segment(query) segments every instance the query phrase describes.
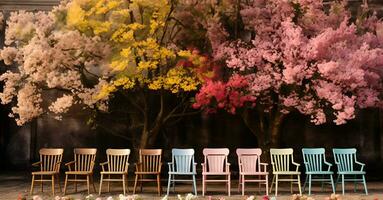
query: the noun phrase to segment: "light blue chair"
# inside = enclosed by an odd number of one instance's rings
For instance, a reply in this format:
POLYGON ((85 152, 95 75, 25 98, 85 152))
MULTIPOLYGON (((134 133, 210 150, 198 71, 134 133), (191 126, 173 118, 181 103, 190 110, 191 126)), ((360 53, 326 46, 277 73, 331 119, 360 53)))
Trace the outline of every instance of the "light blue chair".
POLYGON ((197 163, 194 162, 194 149, 172 149, 172 162, 168 163, 169 169, 169 175, 167 191, 167 195, 169 195, 169 191, 171 183, 173 184, 173 191, 175 191, 175 182, 193 182, 193 186, 194 194, 197 195, 196 182, 196 167, 197 163), (192 179, 176 179, 176 176, 192 176, 192 179))
POLYGON ((364 168, 365 164, 362 163, 357 161, 356 156, 356 151, 358 151, 354 148, 348 148, 340 149, 334 148, 333 150, 335 163, 336 163, 338 170, 337 174, 338 174, 336 185, 341 177, 342 185, 342 194, 344 195, 345 186, 344 183, 346 181, 354 182, 354 191, 356 191, 357 187, 357 182, 363 183, 366 196, 367 195, 368 195, 367 185, 366 184, 365 177, 366 171, 365 173, 364 168), (347 179, 346 175, 353 178, 349 178, 347 179), (362 178, 357 178, 358 176, 362 178))
POLYGON ((304 191, 307 183, 308 181, 309 189, 309 195, 311 195, 311 188, 312 182, 316 181, 322 183, 322 191, 323 189, 323 183, 327 182, 331 184, 333 193, 335 193, 335 190, 333 178, 333 171, 331 171, 331 168, 332 164, 328 163, 325 158, 325 149, 323 148, 304 148, 302 149, 304 164, 305 164, 306 172, 306 179, 304 184, 303 191, 304 191))

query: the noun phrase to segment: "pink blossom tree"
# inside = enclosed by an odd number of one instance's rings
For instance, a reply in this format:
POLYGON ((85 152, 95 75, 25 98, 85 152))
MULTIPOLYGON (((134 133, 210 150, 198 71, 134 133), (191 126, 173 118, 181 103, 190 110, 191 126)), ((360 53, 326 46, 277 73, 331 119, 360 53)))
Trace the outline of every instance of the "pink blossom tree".
POLYGON ((346 1, 335 1, 326 6, 319 0, 256 0, 252 1, 234 2, 232 7, 238 8, 238 15, 229 18, 223 13, 219 13, 221 18, 207 28, 207 34, 209 38, 214 59, 222 65, 223 76, 218 79, 213 79, 206 81, 195 98, 194 108, 202 109, 209 113, 222 109, 232 113, 240 113, 245 122, 256 136, 261 147, 278 146, 281 137, 279 129, 283 120, 289 112, 294 111, 310 116, 311 122, 317 125, 333 121, 336 125, 341 125, 354 118, 357 110, 369 107, 382 107, 383 43, 383 24, 365 3, 361 8, 358 17, 354 19, 346 7, 346 1))

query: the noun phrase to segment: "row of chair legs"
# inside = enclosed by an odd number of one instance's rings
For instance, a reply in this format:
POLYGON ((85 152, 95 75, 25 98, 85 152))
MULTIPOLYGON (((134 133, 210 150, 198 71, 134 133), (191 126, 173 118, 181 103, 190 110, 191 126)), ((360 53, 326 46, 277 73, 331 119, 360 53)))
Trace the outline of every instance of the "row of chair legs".
MULTIPOLYGON (((355 174, 353 179, 347 178, 344 174, 338 175, 335 185, 332 175, 322 175, 321 178, 315 178, 313 174, 308 174, 303 186, 303 190, 304 192, 307 184, 309 188, 308 194, 311 195, 311 186, 312 182, 322 182, 322 191, 323 189, 323 183, 330 183, 332 188, 332 192, 335 193, 337 184, 341 181, 342 185, 342 194, 345 195, 345 181, 354 181, 354 190, 357 191, 357 183, 359 182, 363 184, 366 196, 368 193, 367 187, 364 174, 359 180, 355 174), (328 176, 329 178, 324 177, 328 176)), ((92 174, 86 175, 73 175, 75 179, 70 179, 69 174, 67 174, 65 179, 64 190, 64 196, 66 193, 68 182, 74 182, 74 189, 77 193, 77 182, 86 182, 87 186, 88 194, 90 193, 90 184, 92 184, 94 192, 97 192, 94 183, 92 174), (78 176, 86 176, 86 179, 78 179, 78 176)), ((270 188, 270 194, 272 191, 273 186, 275 183, 275 196, 279 195, 278 194, 278 182, 291 182, 291 192, 293 192, 293 184, 298 184, 299 193, 302 194, 300 176, 298 175, 291 175, 290 178, 280 178, 281 175, 274 175, 272 181, 270 188), (293 176, 297 176, 296 180, 293 176)), ((54 175, 47 175, 52 177, 49 179, 44 179, 44 175, 38 175, 41 179, 36 179, 36 175, 32 175, 32 181, 30 194, 33 195, 34 185, 35 182, 41 182, 41 192, 43 192, 43 182, 51 181, 52 185, 52 194, 55 195, 55 186, 56 180, 59 187, 59 191, 61 192, 61 186, 59 177, 58 173, 54 175)), ((146 181, 151 181, 156 180, 157 186, 158 194, 161 195, 162 191, 161 183, 159 174, 155 179, 144 179, 144 175, 136 175, 135 180, 133 192, 134 194, 136 191, 137 183, 140 182, 140 189, 142 193, 142 183, 146 181)), ((175 175, 169 175, 167 190, 167 196, 169 194, 171 183, 174 191, 176 181, 193 181, 193 190, 195 195, 197 195, 196 179, 194 174, 193 176, 193 180, 174 180, 175 175)), ((101 194, 103 181, 107 181, 108 192, 110 192, 110 182, 121 181, 121 179, 111 179, 109 174, 107 179, 105 179, 103 174, 101 174, 100 184, 99 189, 99 194, 101 194)), ((127 181, 127 175, 122 175, 123 193, 126 194, 126 190, 129 192, 127 181)), ((242 195, 244 195, 245 185, 244 176, 240 176, 238 191, 242 186, 242 195)), ((206 189, 206 178, 203 177, 202 193, 204 196, 206 189)), ((228 195, 230 196, 230 182, 227 182, 228 195)), ((268 182, 265 182, 267 196, 268 194, 268 182)), ((227 178, 230 180, 230 177, 227 178)), ((267 181, 267 175, 266 178, 267 181)))
POLYGON ((175 183, 178 182, 193 182, 193 184, 192 185, 194 194, 197 195, 196 179, 195 175, 192 175, 192 180, 181 180, 175 179, 176 174, 169 174, 168 180, 167 191, 167 195, 169 195, 170 188, 172 185, 173 191, 174 193, 175 191, 175 183))

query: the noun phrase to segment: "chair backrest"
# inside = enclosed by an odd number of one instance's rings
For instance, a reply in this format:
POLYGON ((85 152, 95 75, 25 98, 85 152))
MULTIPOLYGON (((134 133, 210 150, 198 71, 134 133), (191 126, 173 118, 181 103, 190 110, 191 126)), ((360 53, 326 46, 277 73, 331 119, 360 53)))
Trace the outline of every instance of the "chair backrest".
POLYGON ((227 157, 229 154, 229 149, 227 148, 205 148, 204 150, 203 148, 204 160, 204 164, 205 162, 207 172, 213 172, 218 173, 225 172, 227 163, 227 157))
POLYGON ((306 167, 306 171, 310 172, 314 172, 323 171, 323 165, 326 160, 325 159, 325 149, 323 148, 302 148, 303 158, 306 167))
POLYGON ((127 172, 129 164, 128 163, 129 157, 131 150, 129 149, 108 149, 106 150, 108 165, 108 170, 111 172, 127 172))
POLYGON ((162 153, 162 149, 140 149, 139 152, 139 160, 142 165, 142 169, 141 167, 142 172, 159 172, 160 170, 162 153))
POLYGON ((41 171, 59 171, 61 163, 64 150, 61 148, 43 148, 39 150, 40 158, 40 162, 41 162, 40 166, 41 171))
POLYGON ((270 151, 271 161, 273 164, 273 171, 276 172, 283 172, 290 171, 290 165, 293 160, 293 149, 291 148, 275 149, 271 148, 270 151))
POLYGON ((334 158, 335 162, 336 162, 338 167, 338 171, 343 172, 354 171, 354 164, 356 160, 356 151, 358 151, 354 148, 346 148, 342 149, 334 148, 333 150, 334 158))
POLYGON ((238 148, 236 151, 238 157, 238 161, 240 173, 247 173, 260 172, 260 157, 262 153, 262 150, 259 148, 238 148))
POLYGON ((98 149, 92 148, 75 148, 74 151, 75 170, 76 171, 86 171, 88 172, 93 171, 97 150, 98 149))
POLYGON ((172 170, 176 172, 187 173, 192 172, 194 168, 193 169, 194 161, 194 149, 179 149, 173 148, 172 151, 172 163, 174 163, 173 168, 172 170))

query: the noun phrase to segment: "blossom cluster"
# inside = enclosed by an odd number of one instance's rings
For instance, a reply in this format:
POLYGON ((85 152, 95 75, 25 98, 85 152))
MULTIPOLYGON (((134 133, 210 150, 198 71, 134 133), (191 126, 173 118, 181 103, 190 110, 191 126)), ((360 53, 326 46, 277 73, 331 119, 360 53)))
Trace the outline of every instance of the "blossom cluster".
MULTIPOLYGON (((213 25, 211 30, 207 29, 215 60, 224 64, 222 69, 226 74, 219 80, 206 81, 197 95, 194 107, 203 109, 209 112, 223 108, 234 114, 239 107, 260 105, 266 111, 274 108, 279 112, 286 113, 296 110, 311 117, 311 121, 316 124, 322 124, 330 120, 339 125, 355 117, 355 113, 358 108, 373 107, 383 107, 381 98, 383 89, 382 76, 383 57, 382 22, 374 15, 369 15, 362 13, 365 17, 356 22, 351 21, 351 13, 347 10, 347 1, 336 1, 331 3, 328 13, 322 1, 304 0, 285 1, 273 0, 256 0, 245 4, 241 4, 240 17, 245 26, 238 31, 243 35, 234 35, 229 26, 221 24, 224 16, 213 25), (239 77, 245 83, 238 92, 230 93, 233 89, 232 80, 239 77), (237 103, 241 97, 245 98, 241 101, 246 103, 237 103), (217 34, 223 35, 218 38, 217 34)), ((366 13, 368 8, 364 5, 366 13)))

